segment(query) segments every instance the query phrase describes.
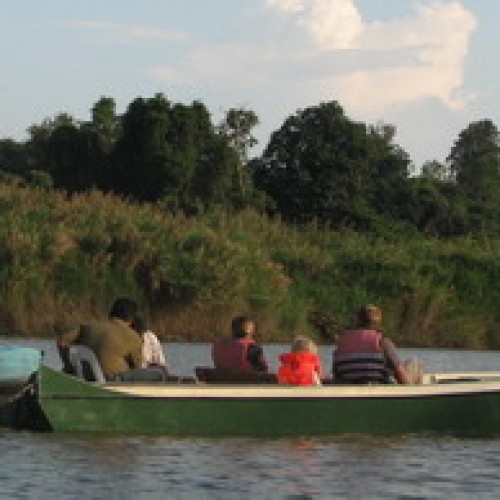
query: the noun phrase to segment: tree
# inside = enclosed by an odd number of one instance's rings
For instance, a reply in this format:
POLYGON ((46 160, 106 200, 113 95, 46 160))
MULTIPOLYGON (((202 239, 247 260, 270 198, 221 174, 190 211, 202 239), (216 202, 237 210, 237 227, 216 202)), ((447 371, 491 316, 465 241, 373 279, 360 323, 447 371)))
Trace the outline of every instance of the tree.
POLYGON ((420 176, 412 177, 409 181, 409 187, 406 198, 400 202, 398 209, 401 217, 409 222, 420 231, 430 236, 456 236, 464 234, 468 227, 466 206, 463 198, 460 194, 455 183, 434 178, 423 172, 420 176))
MULTIPOLYGON (((106 127, 101 123, 105 115, 104 110, 112 105, 112 100, 103 99, 94 108, 93 122, 78 122, 65 112, 57 115, 52 119, 46 119, 39 125, 33 125, 28 129, 30 137, 26 144, 27 172, 36 172, 35 178, 44 172, 50 175, 55 187, 65 189, 69 191, 83 191, 90 188, 102 186, 102 172, 108 160, 110 145, 106 144, 107 139, 103 137, 106 127)), ((24 175, 28 180, 34 176, 24 175)))
POLYGON ((142 201, 151 201, 156 200, 164 194, 166 181, 170 164, 170 146, 166 140, 169 127, 170 111, 170 103, 161 93, 150 99, 137 98, 130 104, 122 119, 122 132, 115 148, 112 167, 106 182, 109 188, 126 195, 130 195, 142 201))
POLYGON ((260 122, 254 111, 242 107, 238 108, 232 108, 228 110, 224 119, 217 129, 228 139, 230 145, 237 152, 239 159, 237 166, 237 175, 240 192, 244 196, 250 185, 250 181, 246 167, 248 162, 248 150, 257 144, 257 140, 252 134, 252 129, 260 122))
POLYGON ((162 200, 167 207, 185 210, 191 212, 212 203, 233 204, 236 187, 237 156, 230 146, 227 139, 216 132, 206 108, 202 103, 196 101, 189 105, 171 103, 160 93, 150 99, 138 98, 131 103, 122 119, 122 133, 116 145, 111 174, 107 184, 122 193, 143 201, 155 201, 162 200))
POLYGON ((346 225, 358 228, 368 228, 378 211, 383 211, 386 207, 385 197, 407 179, 409 162, 406 154, 392 144, 391 128, 384 128, 386 136, 374 128, 348 119, 337 102, 328 102, 300 111, 286 119, 281 128, 273 133, 262 157, 252 162, 256 186, 266 192, 275 203, 278 211, 291 221, 304 221, 316 218, 336 225, 346 225))
POLYGON ((73 124, 59 126, 52 132, 47 145, 47 170, 51 174, 55 188, 62 188, 71 192, 78 191, 84 191, 98 185, 100 163, 103 155, 96 133, 90 130, 84 125, 79 127, 73 124))
POLYGON ((445 182, 450 182, 454 180, 454 176, 450 168, 449 164, 440 162, 436 160, 425 161, 422 167, 421 176, 425 178, 438 180, 445 182))
POLYGON ((496 126, 489 120, 483 120, 472 123, 460 133, 448 157, 451 170, 456 179, 459 190, 467 200, 471 219, 471 227, 475 227, 488 232, 497 230, 498 220, 500 213, 500 159, 499 132, 496 126))
POLYGON ((27 165, 27 152, 24 144, 16 142, 11 139, 2 139, 0 142, 0 170, 15 174, 22 174, 26 171, 27 165))
POLYGON ((500 191, 500 160, 499 133, 497 128, 489 119, 472 123, 464 130, 460 134, 452 149, 448 159, 452 171, 459 186, 468 197, 475 200, 490 200, 497 197, 500 191))
POLYGON ((72 116, 66 113, 61 113, 52 118, 46 118, 40 125, 34 124, 28 128, 29 138, 26 145, 28 157, 28 165, 30 169, 43 171, 47 171, 49 168, 48 150, 50 138, 52 134, 58 127, 65 126, 75 126, 76 123, 72 116))
POLYGON ((229 108, 224 119, 218 128, 220 132, 228 138, 230 144, 237 152, 243 164, 246 164, 248 160, 248 150, 257 144, 257 140, 252 134, 252 129, 259 124, 259 119, 255 112, 243 107, 238 108, 229 108))
POLYGON ((395 219, 401 218, 400 206, 409 197, 410 184, 408 180, 412 165, 408 154, 398 145, 393 142, 396 135, 396 128, 392 125, 381 123, 374 127, 368 127, 368 135, 367 139, 368 147, 367 155, 373 172, 372 179, 372 205, 377 212, 395 219))
POLYGON ((91 120, 89 127, 92 131, 96 132, 103 150, 108 154, 118 139, 120 128, 120 120, 116 113, 116 105, 114 99, 107 97, 102 97, 93 105, 91 112, 91 120))

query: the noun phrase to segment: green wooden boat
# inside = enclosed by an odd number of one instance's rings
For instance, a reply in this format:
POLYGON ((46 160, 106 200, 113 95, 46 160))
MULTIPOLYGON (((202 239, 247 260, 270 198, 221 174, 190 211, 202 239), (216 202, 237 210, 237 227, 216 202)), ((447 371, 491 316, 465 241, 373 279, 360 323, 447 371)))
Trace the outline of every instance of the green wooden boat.
POLYGON ((220 385, 206 383, 104 384, 90 383, 42 365, 39 371, 37 395, 39 406, 51 430, 58 431, 183 436, 254 436, 259 437, 322 436, 351 433, 365 433, 383 435, 414 433, 447 433, 456 435, 481 436, 500 433, 500 373, 426 375, 424 384, 412 386, 391 385, 295 387, 274 384, 260 385, 220 385))

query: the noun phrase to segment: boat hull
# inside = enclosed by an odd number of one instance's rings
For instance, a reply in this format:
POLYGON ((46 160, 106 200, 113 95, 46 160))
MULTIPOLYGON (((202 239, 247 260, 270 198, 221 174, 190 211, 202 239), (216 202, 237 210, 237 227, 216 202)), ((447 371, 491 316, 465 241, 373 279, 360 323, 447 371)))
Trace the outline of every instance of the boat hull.
POLYGON ((136 385, 103 387, 85 382, 42 366, 39 375, 39 405, 51 429, 55 431, 166 435, 175 436, 247 436, 266 437, 319 436, 354 433, 384 435, 415 433, 447 433, 457 435, 480 436, 500 433, 500 382, 481 383, 481 390, 476 390, 472 383, 452 384, 447 388, 437 387, 387 387, 373 386, 358 388, 337 386, 305 388, 276 386, 255 387, 229 386, 208 387, 203 385, 149 387, 136 385))

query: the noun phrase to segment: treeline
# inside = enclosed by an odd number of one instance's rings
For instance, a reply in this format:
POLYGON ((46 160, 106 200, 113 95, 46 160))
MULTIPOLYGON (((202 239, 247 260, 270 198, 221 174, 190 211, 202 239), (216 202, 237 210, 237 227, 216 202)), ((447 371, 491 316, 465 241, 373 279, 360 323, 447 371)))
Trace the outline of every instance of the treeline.
POLYGON ((428 161, 417 175, 408 154, 395 141, 395 128, 389 125, 370 125, 350 120, 336 101, 297 111, 274 132, 260 156, 248 158, 258 117, 246 108, 229 109, 222 122, 215 125, 203 103, 173 104, 160 94, 149 99, 137 98, 118 116, 112 98, 101 98, 92 108, 91 121, 81 123, 65 113, 30 127, 27 141, 0 140, 0 331, 27 334, 50 334, 55 329, 104 312, 117 295, 131 295, 142 304, 160 337, 181 340, 209 340, 226 329, 232 314, 249 313, 257 318, 267 341, 288 341, 293 332, 306 331, 329 343, 337 330, 350 321, 353 310, 363 302, 377 302, 384 308, 386 331, 401 345, 500 348, 498 303, 500 186, 498 131, 489 119, 472 123, 457 137, 446 162, 428 161))
POLYGON ((370 125, 350 120, 337 102, 324 103, 298 111, 287 119, 272 135, 262 154, 249 160, 249 150, 256 142, 252 133, 259 120, 253 111, 243 108, 230 109, 220 124, 214 124, 206 107, 198 101, 188 105, 170 102, 161 93, 151 98, 136 98, 122 115, 117 115, 113 98, 103 97, 92 107, 90 122, 79 122, 65 113, 28 128, 29 137, 24 143, 8 139, 0 140, 0 171, 20 177, 32 185, 49 186, 75 193, 95 188, 137 201, 159 203, 166 211, 180 211, 190 215, 201 214, 215 206, 235 211, 251 207, 263 213, 277 215, 292 223, 316 222, 333 229, 345 228, 378 234, 417 231, 429 236, 498 235, 500 208, 500 162, 498 129, 489 119, 471 123, 457 138, 445 163, 432 160, 425 163, 421 171, 416 173, 409 156, 395 141, 396 129, 388 124, 370 125))
POLYGON ((173 104, 160 94, 148 99, 136 98, 122 116, 117 115, 114 99, 102 97, 92 108, 90 122, 78 122, 68 114, 60 114, 28 129, 29 139, 21 144, 8 139, 0 142, 0 169, 10 174, 20 176, 31 183, 65 190, 70 193, 81 192, 94 188, 121 195, 140 202, 161 202, 166 209, 181 210, 188 214, 200 213, 215 204, 238 209, 245 205, 246 187, 250 182, 238 152, 242 123, 248 121, 250 128, 257 119, 253 112, 242 109, 228 112, 225 122, 216 126, 212 122, 208 111, 202 103, 194 102, 190 105, 173 104))

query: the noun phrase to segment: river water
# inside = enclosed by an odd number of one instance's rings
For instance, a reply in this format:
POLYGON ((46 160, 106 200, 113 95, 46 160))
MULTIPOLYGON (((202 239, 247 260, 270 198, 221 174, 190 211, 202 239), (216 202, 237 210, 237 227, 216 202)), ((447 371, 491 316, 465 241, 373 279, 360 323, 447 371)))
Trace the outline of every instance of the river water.
MULTIPOLYGON (((459 439, 447 436, 401 436, 393 438, 378 438, 366 436, 344 436, 308 439, 251 439, 227 438, 221 439, 150 437, 101 436, 64 434, 44 434, 0 430, 0 498, 171 499, 226 499, 267 498, 271 499, 384 498, 498 498, 500 494, 500 438, 476 439, 459 439)), ((445 350, 419 350, 401 349, 402 357, 420 356, 427 371, 500 371, 500 352, 480 352, 445 350)), ((210 365, 210 348, 203 344, 169 344, 165 346, 170 371, 183 375, 193 375, 193 366, 210 365)), ((0 338, 1 343, 22 344, 42 348, 47 365, 60 366, 53 343, 48 341, 0 338)), ((269 345, 265 350, 271 366, 275 368, 278 353, 288 350, 286 346, 269 345)), ((321 351, 324 367, 330 367, 332 348, 323 346, 321 351)))

